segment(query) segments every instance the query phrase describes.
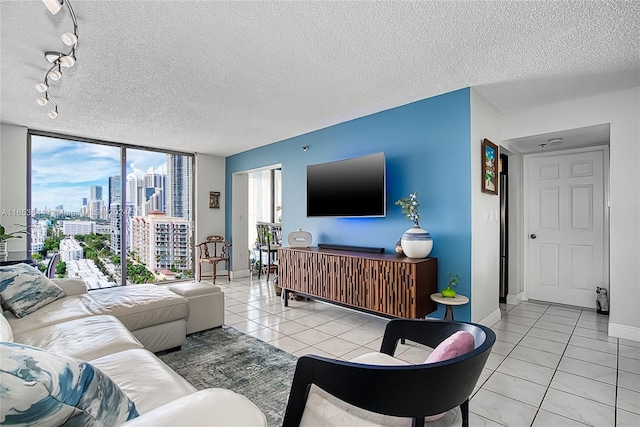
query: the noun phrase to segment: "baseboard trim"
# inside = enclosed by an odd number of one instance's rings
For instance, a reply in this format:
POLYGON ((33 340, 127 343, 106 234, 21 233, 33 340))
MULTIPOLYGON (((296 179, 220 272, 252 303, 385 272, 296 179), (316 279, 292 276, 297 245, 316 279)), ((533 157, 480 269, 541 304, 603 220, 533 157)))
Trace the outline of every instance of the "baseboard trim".
POLYGON ((490 327, 501 319, 501 312, 499 308, 492 313, 483 319, 478 322, 476 322, 484 326, 490 327))
POLYGON ((615 324, 610 322, 608 326, 608 333, 610 337, 620 338, 640 342, 640 327, 629 326, 627 325, 615 324))
POLYGON ((231 279, 242 278, 251 276, 250 270, 246 269, 248 270, 241 270, 235 271, 235 270, 230 272, 230 275, 231 279))
POLYGON ((509 294, 508 293, 506 301, 508 305, 517 305, 524 300, 524 292, 521 292, 515 295, 509 294))

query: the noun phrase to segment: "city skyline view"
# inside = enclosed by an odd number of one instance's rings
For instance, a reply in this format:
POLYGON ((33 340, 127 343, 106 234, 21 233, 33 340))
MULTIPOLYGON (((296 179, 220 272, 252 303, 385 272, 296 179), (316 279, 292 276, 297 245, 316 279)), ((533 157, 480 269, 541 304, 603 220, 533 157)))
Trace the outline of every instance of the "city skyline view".
MULTIPOLYGON (((80 213, 84 197, 89 200, 91 185, 102 186, 103 201, 108 198, 108 177, 120 175, 120 151, 118 147, 37 136, 32 136, 31 159, 32 181, 31 190, 32 210, 54 209, 61 204, 66 213, 80 213)), ((166 154, 151 151, 127 149, 127 176, 134 174, 140 177, 152 167, 157 172, 166 172, 166 154)))

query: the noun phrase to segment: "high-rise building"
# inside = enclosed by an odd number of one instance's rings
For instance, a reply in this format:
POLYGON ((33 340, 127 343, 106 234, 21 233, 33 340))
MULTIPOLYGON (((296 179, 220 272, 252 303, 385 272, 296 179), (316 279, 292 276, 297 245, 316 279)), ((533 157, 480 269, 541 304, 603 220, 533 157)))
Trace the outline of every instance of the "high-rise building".
POLYGON ((74 221, 66 220, 62 222, 62 231, 65 236, 84 235, 90 234, 93 232, 93 228, 94 222, 90 221, 74 221))
POLYGON ((90 199, 91 201, 96 200, 102 200, 102 190, 103 190, 102 186, 92 185, 90 188, 90 199))
POLYGON ((87 206, 87 198, 82 198, 82 206, 87 206))
POLYGON ((174 268, 180 270, 190 270, 192 266, 191 235, 191 223, 187 219, 172 217, 167 217, 163 212, 155 211, 144 217, 136 217, 132 219, 131 224, 132 235, 131 250, 135 252, 150 271, 174 268))
POLYGON ((112 205, 117 203, 120 204, 121 202, 121 178, 119 174, 115 176, 109 177, 108 182, 109 182, 108 191, 108 209, 111 214, 112 209, 113 211, 112 205))
POLYGON ((189 156, 167 154, 167 194, 166 199, 167 207, 166 212, 169 217, 179 217, 190 221, 192 217, 192 158, 189 156))
POLYGON ((67 262, 75 260, 83 259, 83 250, 78 241, 73 238, 65 238, 60 241, 59 251, 60 253, 60 261, 67 262))

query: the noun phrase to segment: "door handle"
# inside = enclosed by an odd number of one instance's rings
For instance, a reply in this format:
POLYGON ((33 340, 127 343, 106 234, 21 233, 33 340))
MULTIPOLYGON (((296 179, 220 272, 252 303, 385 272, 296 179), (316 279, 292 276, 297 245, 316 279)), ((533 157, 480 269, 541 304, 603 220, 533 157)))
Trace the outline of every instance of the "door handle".
POLYGON ((531 234, 530 237, 532 239, 536 239, 537 235, 536 237, 536 234, 531 234))

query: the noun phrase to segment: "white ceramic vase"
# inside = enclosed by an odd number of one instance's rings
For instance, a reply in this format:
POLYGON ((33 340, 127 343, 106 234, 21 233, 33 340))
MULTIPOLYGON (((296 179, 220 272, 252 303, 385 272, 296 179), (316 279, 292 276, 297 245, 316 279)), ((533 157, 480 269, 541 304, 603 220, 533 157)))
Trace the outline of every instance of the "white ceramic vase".
POLYGON ((418 226, 414 226, 406 231, 401 238, 401 244, 404 254, 409 258, 426 258, 431 253, 433 246, 433 242, 431 234, 426 230, 423 229, 418 226))

